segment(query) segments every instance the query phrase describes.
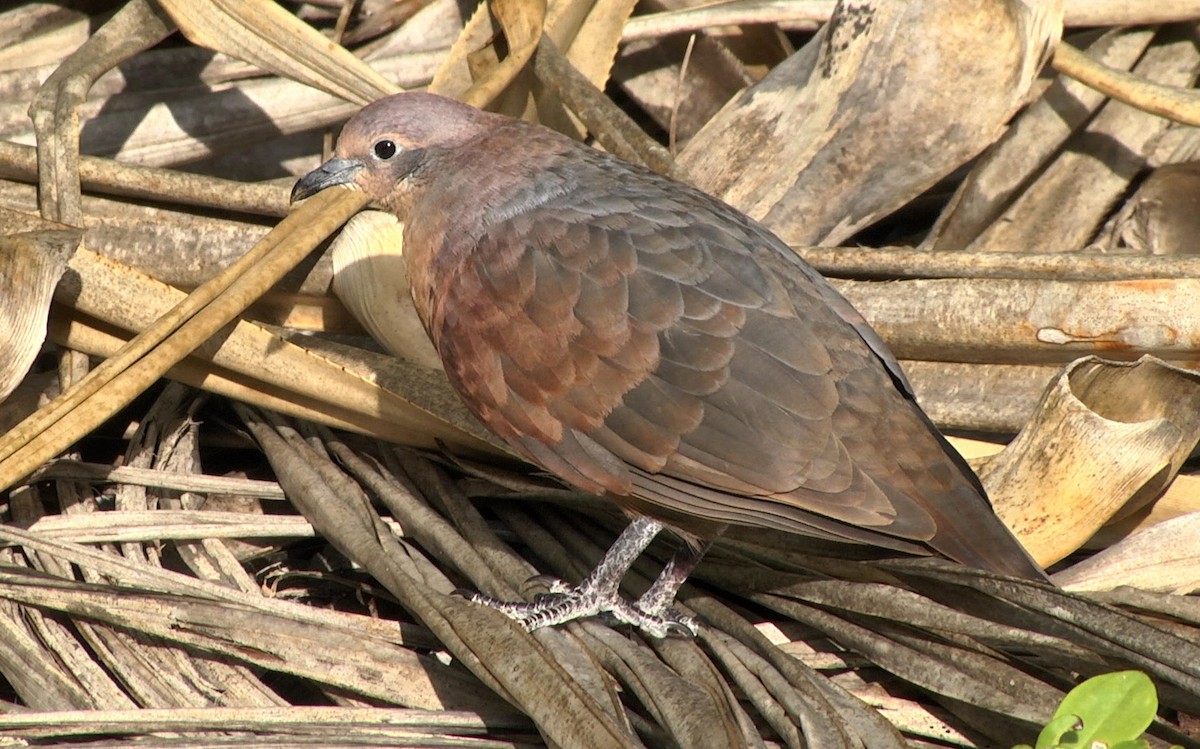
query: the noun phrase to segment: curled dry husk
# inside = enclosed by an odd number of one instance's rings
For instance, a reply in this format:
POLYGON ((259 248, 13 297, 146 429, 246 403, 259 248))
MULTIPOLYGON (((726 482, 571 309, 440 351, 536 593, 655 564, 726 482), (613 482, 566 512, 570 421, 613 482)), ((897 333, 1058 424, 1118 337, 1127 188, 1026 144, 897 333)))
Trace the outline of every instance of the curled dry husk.
POLYGON ((0 238, 0 401, 4 400, 19 385, 40 351, 46 336, 46 326, 53 291, 81 240, 82 232, 64 226, 59 229, 15 233, 0 238))
POLYGON ((1089 356, 1071 363, 1047 391, 1035 417, 1004 451, 981 467, 979 473, 999 513, 1038 562, 1049 566, 1082 546, 1099 528, 1120 514, 1134 511, 1159 496, 1166 489, 1200 438, 1200 413, 1193 407, 1200 397, 1200 375, 1148 356, 1135 363, 1116 363, 1089 356))

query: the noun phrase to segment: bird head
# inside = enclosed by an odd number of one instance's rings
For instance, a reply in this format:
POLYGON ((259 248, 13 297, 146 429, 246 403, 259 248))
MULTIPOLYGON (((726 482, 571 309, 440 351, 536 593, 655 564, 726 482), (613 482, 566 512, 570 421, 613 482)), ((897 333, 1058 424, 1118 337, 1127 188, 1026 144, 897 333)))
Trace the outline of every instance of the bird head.
POLYGON ((419 174, 438 153, 463 144, 487 129, 489 115, 457 101, 429 93, 407 92, 383 98, 363 108, 346 123, 340 135, 332 158, 300 179, 290 195, 293 203, 334 185, 349 185, 366 191, 372 198, 390 208, 403 197, 407 182, 419 174))

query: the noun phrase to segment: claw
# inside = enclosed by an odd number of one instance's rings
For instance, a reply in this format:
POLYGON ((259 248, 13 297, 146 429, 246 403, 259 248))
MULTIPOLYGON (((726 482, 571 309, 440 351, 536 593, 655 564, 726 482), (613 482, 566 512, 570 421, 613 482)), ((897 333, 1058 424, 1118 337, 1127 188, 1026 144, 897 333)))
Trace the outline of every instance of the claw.
POLYGON ((683 616, 679 616, 678 620, 667 620, 666 625, 670 634, 682 638, 696 638, 699 634, 699 624, 693 617, 683 616))
POLYGON ((557 594, 571 590, 573 586, 561 579, 552 575, 540 574, 528 578, 522 586, 522 592, 527 595, 535 596, 557 594))

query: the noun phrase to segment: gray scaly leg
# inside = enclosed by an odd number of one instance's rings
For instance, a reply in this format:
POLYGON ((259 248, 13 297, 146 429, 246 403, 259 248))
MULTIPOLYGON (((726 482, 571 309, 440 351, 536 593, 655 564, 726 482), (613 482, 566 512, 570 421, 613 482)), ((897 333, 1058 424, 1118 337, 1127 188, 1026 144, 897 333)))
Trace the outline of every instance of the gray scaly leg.
POLYGON ((619 597, 619 585, 635 561, 664 527, 662 523, 647 517, 639 517, 632 521, 609 549, 597 567, 576 587, 559 580, 553 582, 548 593, 539 595, 533 603, 501 601, 478 593, 467 596, 474 602, 494 608, 521 622, 530 630, 559 624, 586 617, 608 615, 621 622, 635 626, 654 637, 663 637, 673 634, 696 635, 696 623, 689 617, 679 616, 670 610, 670 604, 683 580, 698 560, 688 561, 695 552, 689 550, 688 557, 678 562, 673 558, 656 582, 635 605, 619 597))

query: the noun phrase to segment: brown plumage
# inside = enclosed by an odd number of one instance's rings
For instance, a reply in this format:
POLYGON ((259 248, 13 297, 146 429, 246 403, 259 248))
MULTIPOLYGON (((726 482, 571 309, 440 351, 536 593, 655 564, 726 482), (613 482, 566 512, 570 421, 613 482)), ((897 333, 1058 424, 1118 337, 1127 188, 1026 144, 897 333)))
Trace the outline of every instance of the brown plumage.
POLYGON ((870 544, 915 554, 937 553, 963 563, 1025 577, 1042 574, 992 511, 977 479, 921 412, 892 354, 851 305, 769 231, 735 209, 693 188, 614 158, 548 130, 427 94, 407 93, 368 105, 345 126, 333 159, 298 183, 294 195, 302 198, 332 184, 355 184, 406 221, 404 251, 416 306, 452 383, 475 414, 514 449, 578 488, 607 495, 640 513, 701 520, 704 528, 737 523, 870 544))

